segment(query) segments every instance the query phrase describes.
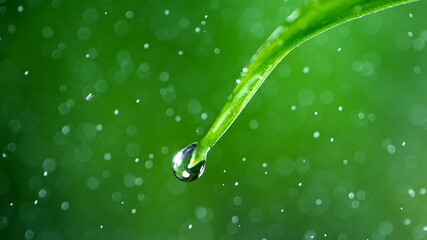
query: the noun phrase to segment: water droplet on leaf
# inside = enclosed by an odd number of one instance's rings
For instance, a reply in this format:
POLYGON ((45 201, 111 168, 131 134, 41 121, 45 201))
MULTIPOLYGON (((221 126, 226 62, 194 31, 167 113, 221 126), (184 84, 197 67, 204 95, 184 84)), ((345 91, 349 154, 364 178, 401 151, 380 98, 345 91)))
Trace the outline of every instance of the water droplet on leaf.
POLYGON ((175 175, 178 179, 182 181, 189 182, 193 181, 199 178, 203 174, 205 167, 206 163, 205 159, 200 161, 195 164, 193 164, 195 156, 194 157, 197 146, 197 143, 193 143, 183 148, 178 152, 177 152, 172 161, 172 169, 175 175))

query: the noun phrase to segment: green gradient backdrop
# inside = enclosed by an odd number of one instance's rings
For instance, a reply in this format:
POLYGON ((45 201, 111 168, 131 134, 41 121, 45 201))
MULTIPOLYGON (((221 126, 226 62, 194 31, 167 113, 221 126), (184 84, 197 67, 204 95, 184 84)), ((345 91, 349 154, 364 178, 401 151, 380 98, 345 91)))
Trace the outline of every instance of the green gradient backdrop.
POLYGON ((130 1, 0 0, 0 176, 0 239, 39 239, 48 240, 71 239, 269 239, 427 239, 426 171, 427 117, 427 61, 425 44, 427 40, 427 3, 423 1, 380 12, 338 27, 305 43, 288 55, 272 74, 234 124, 209 154, 205 174, 193 183, 181 183, 173 176, 170 165, 174 153, 186 145, 199 139, 211 124, 234 86, 238 74, 256 50, 281 21, 303 2, 294 0, 284 1, 183 1, 130 1), (92 92, 92 100, 84 100, 92 92), (317 130, 319 138, 312 137, 317 130))

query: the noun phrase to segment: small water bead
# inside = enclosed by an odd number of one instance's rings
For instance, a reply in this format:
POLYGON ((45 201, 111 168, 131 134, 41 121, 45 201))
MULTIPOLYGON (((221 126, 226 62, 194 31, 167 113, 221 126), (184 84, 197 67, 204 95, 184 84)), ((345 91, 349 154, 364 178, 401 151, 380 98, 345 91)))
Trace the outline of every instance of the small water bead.
POLYGON ((319 138, 320 134, 318 131, 315 131, 313 134, 314 139, 315 138, 319 138))
POLYGON ((46 171, 44 171, 43 176, 47 176, 48 174, 48 172, 46 171))
POLYGON ((310 68, 307 66, 306 65, 303 69, 303 73, 306 74, 309 72, 310 68))
POLYGON ((338 111, 342 112, 341 111, 343 110, 342 106, 339 106, 338 109, 338 111))
POLYGON ((181 120, 181 116, 177 115, 175 118, 176 123, 177 122, 180 122, 181 120))
POLYGON ((239 220, 238 216, 233 216, 231 220, 231 221, 233 224, 237 224, 239 220))
POLYGON ((302 182, 298 183, 298 186, 301 187, 302 186, 302 182))
POLYGON ((99 225, 101 226, 98 228, 103 229, 103 225, 99 225))
POLYGON ((351 191, 348 195, 349 199, 353 199, 354 197, 354 193, 352 192, 351 191))
POLYGON ((317 110, 314 114, 316 117, 318 114, 317 110))
POLYGON ((416 194, 414 190, 412 189, 408 189, 408 193, 410 196, 410 197, 414 198, 416 194))
POLYGON ((234 185, 237 186, 240 184, 236 181, 234 185))
POLYGON ((104 155, 104 159, 107 161, 111 160, 111 154, 109 153, 105 153, 104 155))
POLYGON ((395 146, 391 144, 387 146, 387 150, 389 154, 394 154, 395 152, 395 146))
POLYGON ((69 202, 65 201, 61 203, 61 210, 65 211, 69 209, 69 202))
POLYGON ((132 19, 134 16, 134 12, 130 10, 125 13, 125 17, 128 19, 132 19))
POLYGON ((201 29, 199 28, 201 27, 196 27, 195 30, 196 33, 199 33, 201 29))
POLYGON ((215 48, 214 51, 215 54, 219 54, 220 53, 220 49, 219 48, 215 48))
POLYGON ((183 51, 181 50, 179 50, 178 53, 178 55, 182 56, 183 55, 183 51))
POLYGON ((421 72, 421 68, 418 66, 414 66, 413 70, 415 74, 420 74, 421 72))
POLYGON ((136 103, 140 103, 140 99, 136 99, 136 103))
POLYGON ((264 168, 268 167, 267 166, 267 163, 263 163, 262 166, 264 168))
POLYGON ((27 76, 29 75, 29 71, 28 70, 24 72, 24 75, 27 76))
POLYGON ((132 215, 136 214, 136 209, 132 209, 131 212, 131 214, 134 214, 132 215))
POLYGON ((426 188, 422 188, 419 190, 419 194, 421 195, 425 195, 427 193, 427 189, 426 188))
POLYGON ((24 235, 27 240, 30 240, 34 238, 35 234, 33 230, 30 229, 26 231, 24 235))
POLYGON ((413 33, 412 32, 408 32, 408 36, 411 37, 413 37, 413 33))
POLYGON ((341 52, 342 49, 340 48, 338 48, 338 52, 341 52))
POLYGON ((86 98, 86 101, 90 101, 93 97, 94 95, 91 93, 90 93, 86 96, 85 100, 86 98))
POLYGON ((149 160, 145 162, 145 166, 147 169, 151 169, 153 166, 153 161, 149 160))
POLYGON ((237 79, 236 82, 236 84, 240 84, 241 80, 240 82, 240 79, 237 79))
POLYGON ((20 4, 17 8, 17 10, 20 14, 21 13, 24 11, 24 7, 21 5, 20 4))
POLYGON ((206 25, 206 21, 201 21, 201 25, 206 25))
POLYGON ((404 218, 403 224, 406 225, 410 225, 411 224, 411 220, 407 218, 405 220, 404 218))
POLYGON ((34 203, 34 205, 37 205, 38 204, 38 200, 35 200, 34 203))
POLYGON ((144 45, 144 49, 148 49, 150 45, 148 44, 150 43, 145 43, 144 45))
POLYGON ((246 160, 246 158, 242 158, 242 161, 245 162, 246 160))
POLYGON ((172 169, 175 175, 178 179, 182 181, 189 182, 193 181, 199 178, 203 174, 206 164, 206 160, 204 159, 193 164, 195 160, 196 162, 195 155, 196 149, 198 145, 197 143, 193 143, 178 151, 175 155, 172 161, 172 169))
POLYGON ((322 199, 316 199, 315 204, 319 206, 320 205, 322 204, 322 199))
POLYGON ((170 12, 169 9, 166 9, 164 12, 164 13, 166 16, 169 15, 170 12))
POLYGON ((296 110, 296 106, 294 105, 292 105, 291 108, 292 111, 295 111, 296 110))
POLYGON ((114 110, 114 115, 118 115, 119 114, 119 110, 117 109, 114 110))
POLYGON ((413 14, 411 13, 409 13, 409 17, 412 18, 413 18, 413 14))
POLYGON ((404 147, 405 145, 406 147, 406 142, 404 140, 401 145, 404 147))
POLYGON ((344 159, 343 162, 344 165, 347 165, 348 164, 348 160, 346 159, 344 159))
POLYGON ((330 141, 331 143, 334 142, 334 138, 331 138, 330 141))
POLYGON ((189 224, 188 229, 192 229, 193 225, 191 224, 189 224))
POLYGON ((137 163, 139 162, 139 158, 135 158, 134 162, 137 163))
POLYGON ((204 120, 206 120, 208 116, 208 114, 206 113, 202 113, 201 115, 201 119, 204 120))

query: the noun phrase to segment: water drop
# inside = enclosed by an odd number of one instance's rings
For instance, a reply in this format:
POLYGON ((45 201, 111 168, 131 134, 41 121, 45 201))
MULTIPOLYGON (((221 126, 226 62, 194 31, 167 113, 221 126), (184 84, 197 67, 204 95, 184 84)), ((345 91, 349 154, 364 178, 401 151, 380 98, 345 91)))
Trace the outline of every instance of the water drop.
POLYGON ((193 225, 192 227, 192 224, 189 224, 188 229, 192 229, 193 225))
POLYGON ((413 14, 411 13, 409 13, 409 17, 412 18, 413 18, 413 14))
POLYGON ((150 43, 145 43, 144 45, 144 49, 148 49, 150 45, 148 44, 150 43))
POLYGON ((169 9, 166 9, 164 13, 165 15, 169 15, 170 12, 169 9))
POLYGON ((340 48, 338 48, 338 52, 339 52, 343 49, 340 48))
POLYGON ((90 101, 92 99, 93 95, 94 94, 90 93, 86 96, 85 100, 86 98, 86 101, 90 101))
POLYGON ((193 143, 178 151, 175 155, 172 161, 172 169, 175 175, 178 179, 182 181, 189 182, 193 181, 199 178, 203 173, 205 168, 206 162, 206 156, 204 156, 202 160, 196 162, 196 150, 198 145, 197 143, 193 143))
POLYGON ((342 109, 342 106, 339 106, 338 109, 338 111, 342 111, 343 107, 342 109))
POLYGON ((30 75, 29 74, 29 71, 25 71, 24 74, 26 76, 30 75))
POLYGON ((315 138, 319 138, 320 134, 317 130, 316 132, 313 133, 313 137, 315 138))
POLYGON ((310 70, 308 66, 307 66, 303 68, 303 73, 307 74, 309 71, 310 70))

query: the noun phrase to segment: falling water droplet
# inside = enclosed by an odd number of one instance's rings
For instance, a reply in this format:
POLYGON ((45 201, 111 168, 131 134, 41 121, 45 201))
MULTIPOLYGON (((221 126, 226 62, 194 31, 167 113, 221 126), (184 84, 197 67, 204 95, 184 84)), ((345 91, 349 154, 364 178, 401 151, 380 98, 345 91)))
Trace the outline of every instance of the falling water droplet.
POLYGON ((197 161, 194 165, 195 157, 195 152, 197 147, 197 143, 193 143, 178 151, 175 155, 172 161, 172 169, 175 175, 178 179, 182 181, 189 182, 193 181, 199 178, 203 174, 206 164, 206 160, 197 161))

